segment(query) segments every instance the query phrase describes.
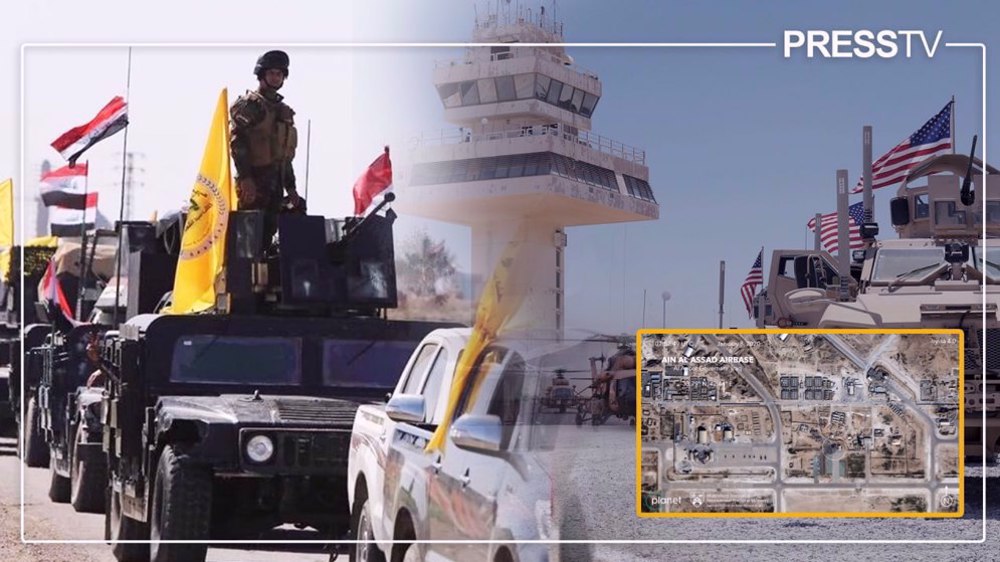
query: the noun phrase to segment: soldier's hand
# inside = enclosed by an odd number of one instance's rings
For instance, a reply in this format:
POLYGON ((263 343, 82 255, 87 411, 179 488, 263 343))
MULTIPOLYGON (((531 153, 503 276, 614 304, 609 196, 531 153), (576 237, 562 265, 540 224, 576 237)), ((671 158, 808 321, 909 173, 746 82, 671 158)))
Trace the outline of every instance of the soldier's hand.
POLYGON ((300 197, 296 191, 291 191, 288 196, 288 205, 291 210, 298 210, 305 211, 305 200, 300 197))

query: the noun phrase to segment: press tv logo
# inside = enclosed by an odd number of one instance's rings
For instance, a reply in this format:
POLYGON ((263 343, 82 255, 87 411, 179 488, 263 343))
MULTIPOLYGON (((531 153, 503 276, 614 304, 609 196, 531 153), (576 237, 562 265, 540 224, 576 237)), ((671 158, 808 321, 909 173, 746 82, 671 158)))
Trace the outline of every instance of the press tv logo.
POLYGON ((927 58, 933 58, 941 43, 943 31, 927 32, 920 30, 784 30, 784 58, 791 58, 793 53, 803 53, 808 58, 868 58, 877 57, 888 59, 903 55, 908 59, 924 53, 927 58))

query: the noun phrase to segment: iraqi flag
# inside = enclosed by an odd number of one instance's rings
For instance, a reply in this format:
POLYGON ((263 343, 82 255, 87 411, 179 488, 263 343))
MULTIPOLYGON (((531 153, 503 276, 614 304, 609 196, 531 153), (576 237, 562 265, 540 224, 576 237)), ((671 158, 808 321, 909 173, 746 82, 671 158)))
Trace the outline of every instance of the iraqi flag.
POLYGON ((60 237, 81 237, 81 228, 90 231, 95 228, 96 212, 96 205, 83 210, 66 208, 62 207, 49 207, 50 231, 50 235, 60 237))
POLYGON ((91 146, 123 129, 128 124, 127 111, 127 104, 122 97, 116 96, 88 123, 73 128, 63 134, 50 144, 69 162, 70 167, 74 166, 77 159, 91 146))
POLYGON ((82 224, 86 230, 94 229, 98 200, 98 192, 89 192, 87 188, 88 167, 86 163, 72 168, 67 166, 48 172, 41 177, 40 192, 44 204, 48 207, 50 223, 50 234, 58 237, 80 236, 82 224))
POLYGON ((78 210, 97 206, 97 192, 88 192, 87 185, 88 166, 86 163, 81 165, 72 167, 67 166, 48 172, 41 177, 40 194, 44 204, 50 207, 55 206, 78 210))
POLYGON ((355 203, 355 215, 362 215, 368 208, 376 197, 392 188, 392 169, 388 146, 386 146, 383 154, 379 156, 357 180, 353 187, 353 195, 355 203))
POLYGON ((75 323, 73 310, 65 293, 62 288, 57 275, 54 260, 50 260, 45 273, 40 283, 39 291, 40 295, 52 305, 57 307, 69 322, 75 323))

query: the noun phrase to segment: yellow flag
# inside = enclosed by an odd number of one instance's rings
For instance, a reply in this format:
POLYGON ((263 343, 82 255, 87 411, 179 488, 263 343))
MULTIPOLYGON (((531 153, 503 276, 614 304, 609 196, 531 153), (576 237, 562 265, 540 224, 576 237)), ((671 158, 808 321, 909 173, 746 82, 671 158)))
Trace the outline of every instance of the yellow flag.
POLYGON ((10 253, 14 242, 13 201, 13 183, 11 178, 0 182, 0 248, 4 248, 0 254, 0 277, 5 283, 9 274, 11 259, 10 253))
POLYGON ((219 96, 199 172, 194 184, 183 234, 180 253, 175 278, 171 313, 182 314, 203 311, 215 304, 215 278, 222 272, 225 254, 225 241, 229 213, 236 199, 230 168, 230 139, 228 123, 228 101, 227 92, 224 88, 219 96))
POLYGON ((521 306, 527 289, 526 277, 530 272, 526 266, 522 247, 523 229, 519 229, 519 234, 508 245, 484 288, 478 304, 473 331, 456 368, 443 421, 436 429, 425 450, 430 451, 442 448, 460 399, 467 387, 470 393, 468 404, 473 403, 482 381, 481 373, 474 373, 473 368, 483 351, 492 344, 521 306))

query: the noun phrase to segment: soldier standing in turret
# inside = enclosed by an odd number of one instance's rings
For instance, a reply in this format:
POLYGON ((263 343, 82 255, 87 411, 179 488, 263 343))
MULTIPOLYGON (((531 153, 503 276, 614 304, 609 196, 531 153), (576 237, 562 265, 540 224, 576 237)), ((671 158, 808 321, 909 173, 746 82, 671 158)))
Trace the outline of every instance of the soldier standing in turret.
POLYGON ((269 246, 277 229, 277 217, 280 211, 284 192, 288 193, 288 201, 292 208, 304 209, 304 202, 297 194, 296 181, 292 164, 297 144, 297 133, 293 122, 294 111, 283 102, 283 96, 277 93, 288 76, 289 58, 286 52, 276 50, 267 52, 258 58, 254 71, 260 86, 238 98, 231 108, 231 151, 237 173, 236 188, 240 210, 264 210, 264 245, 269 246))

